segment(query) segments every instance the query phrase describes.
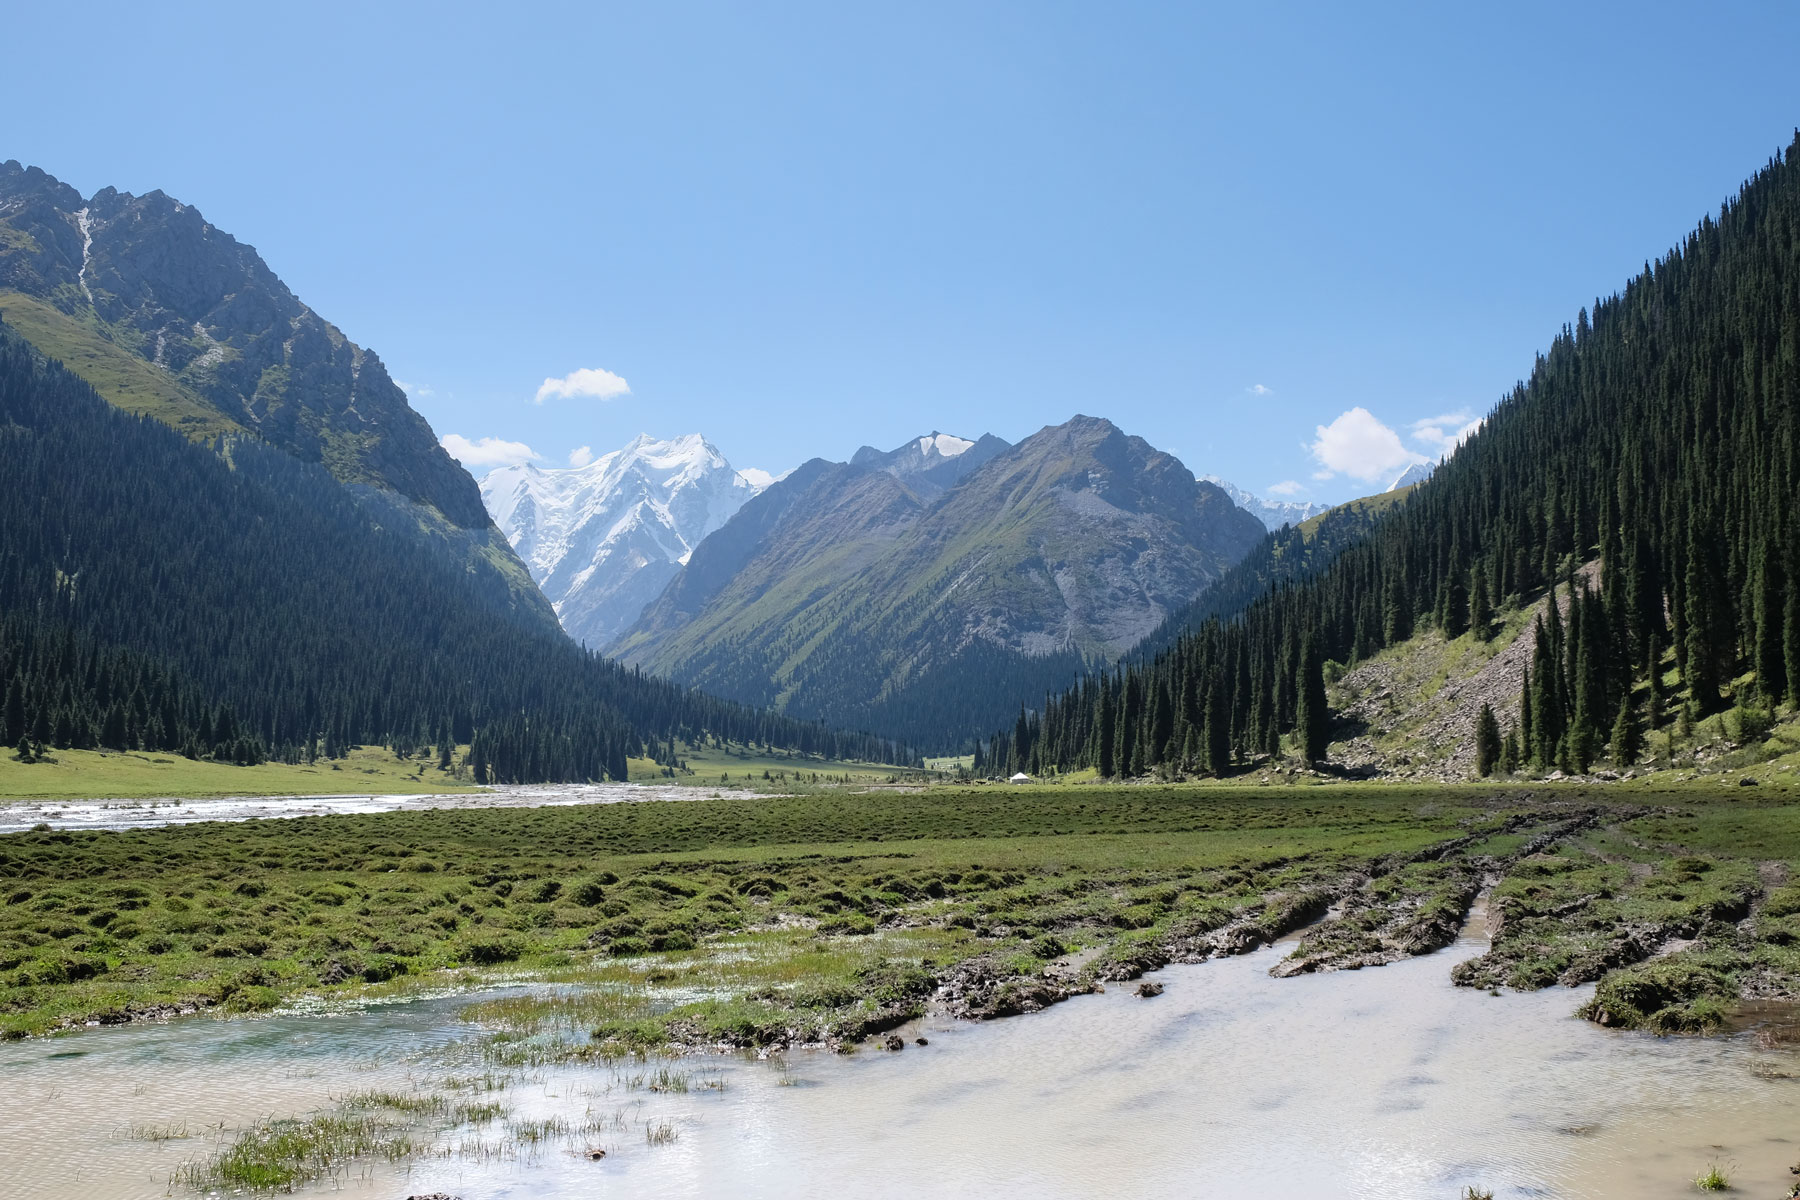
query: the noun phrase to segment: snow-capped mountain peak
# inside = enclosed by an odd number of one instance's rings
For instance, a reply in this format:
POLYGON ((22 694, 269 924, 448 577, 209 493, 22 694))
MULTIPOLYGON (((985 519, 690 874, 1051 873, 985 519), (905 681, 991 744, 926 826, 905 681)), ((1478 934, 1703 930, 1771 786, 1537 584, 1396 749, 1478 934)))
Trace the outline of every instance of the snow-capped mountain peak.
POLYGON ((974 446, 976 442, 951 435, 935 432, 930 435, 922 437, 917 441, 920 453, 928 457, 935 453, 938 457, 953 458, 965 452, 974 446))
POLYGON ((556 610, 566 630, 587 644, 603 648, 625 630, 687 559, 695 546, 766 486, 767 472, 735 470, 719 450, 698 433, 665 440, 642 434, 623 447, 576 468, 545 468, 530 464, 495 469, 479 482, 484 503, 556 610))
POLYGON ((880 451, 871 446, 862 446, 851 459, 851 465, 889 472, 926 494, 935 494, 953 485, 961 478, 1011 447, 1009 443, 990 434, 974 440, 935 431, 910 440, 891 451, 880 451))
POLYGON ((1397 477, 1387 490, 1394 491, 1420 483, 1430 478, 1438 464, 1434 462, 1414 464, 1397 477))
POLYGON ((1323 503, 1295 501, 1275 501, 1262 498, 1215 475, 1200 475, 1199 480, 1215 485, 1225 492, 1237 506, 1257 517, 1271 532, 1285 525, 1297 525, 1327 511, 1331 506, 1323 503))

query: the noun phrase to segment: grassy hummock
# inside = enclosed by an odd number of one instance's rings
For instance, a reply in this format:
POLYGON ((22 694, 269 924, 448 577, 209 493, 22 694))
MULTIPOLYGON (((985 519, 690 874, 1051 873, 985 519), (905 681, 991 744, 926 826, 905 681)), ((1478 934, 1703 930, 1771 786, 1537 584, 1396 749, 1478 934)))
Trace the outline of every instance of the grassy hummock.
POLYGON ((1482 882, 1497 878, 1493 951, 1458 968, 1459 983, 1520 988, 1599 981, 1588 1015, 1611 1025, 1675 1031, 1713 1028, 1740 994, 1791 995, 1800 967, 1793 943, 1800 903, 1786 873, 1800 851, 1800 814, 1774 797, 1683 798, 1655 807, 1610 803, 1606 790, 1550 792, 1143 787, 890 791, 526 809, 466 809, 305 818, 119 832, 36 831, 0 838, 0 1029, 14 1035, 189 1012, 262 1012, 305 995, 341 1000, 523 977, 578 986, 482 1011, 507 1032, 535 1035, 546 1022, 575 1041, 622 1047, 853 1042, 915 1016, 929 997, 969 1017, 1026 1012, 1109 979, 1261 945, 1315 920, 1282 973, 1376 964, 1447 945, 1482 882))

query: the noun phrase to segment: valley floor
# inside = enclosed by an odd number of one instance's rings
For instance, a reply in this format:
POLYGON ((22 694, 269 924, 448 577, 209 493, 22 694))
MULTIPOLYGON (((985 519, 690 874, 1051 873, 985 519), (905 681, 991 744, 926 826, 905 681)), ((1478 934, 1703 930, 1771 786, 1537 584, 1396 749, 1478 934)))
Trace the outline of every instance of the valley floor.
MULTIPOLYGON (((465 765, 468 746, 458 746, 453 757, 458 766, 450 772, 439 768, 429 749, 403 759, 384 747, 357 747, 339 759, 294 765, 272 762, 249 767, 187 759, 174 753, 50 750, 48 760, 24 763, 12 752, 0 748, 0 805, 11 800, 71 801, 101 799, 207 798, 269 796, 391 795, 479 792, 465 765)), ((781 785, 790 790, 850 784, 881 784, 942 775, 877 764, 839 762, 768 749, 723 745, 680 748, 681 769, 668 769, 648 758, 630 759, 630 780, 635 783, 677 785, 705 788, 781 785)))
MULTIPOLYGON (((525 985, 466 1009, 490 1065, 512 1069, 678 1051, 887 1044, 919 1016, 983 1019, 1026 1013, 1175 964, 1239 955, 1299 933, 1271 973, 1286 976, 1386 964, 1448 947, 1480 894, 1487 893, 1493 944, 1454 969, 1457 984, 1496 992, 1596 984, 1581 1014, 1609 1027, 1697 1033, 1723 1028, 1746 1003, 1800 1000, 1800 804, 1779 788, 1623 792, 1614 787, 1334 787, 992 787, 706 796, 690 801, 527 808, 452 808, 112 831, 37 830, 0 837, 0 1030, 13 1037, 172 1016, 365 1003, 511 983, 525 985)), ((207 1187, 245 1183, 227 1173, 207 1177, 207 1187)))
POLYGON ((50 760, 23 764, 13 752, 0 751, 0 801, 24 799, 65 800, 279 795, 390 794, 474 791, 473 785, 438 770, 434 764, 416 759, 402 760, 382 747, 355 749, 341 759, 294 765, 271 762, 249 767, 189 759, 171 753, 51 750, 50 760))

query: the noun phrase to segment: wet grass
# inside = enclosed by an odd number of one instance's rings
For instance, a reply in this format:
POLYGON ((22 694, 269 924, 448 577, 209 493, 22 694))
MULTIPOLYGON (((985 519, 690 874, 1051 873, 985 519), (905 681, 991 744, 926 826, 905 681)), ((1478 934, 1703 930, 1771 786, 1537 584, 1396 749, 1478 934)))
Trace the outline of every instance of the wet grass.
POLYGON ((1800 997, 1800 890, 1787 880, 1800 864, 1800 808, 1782 797, 1745 790, 1702 796, 1682 795, 1651 808, 1617 810, 1616 819, 1521 860, 1510 869, 1490 899, 1490 912, 1499 925, 1491 953, 1457 967, 1456 981, 1473 986, 1526 989, 1597 982, 1596 993, 1581 1015, 1608 1026, 1666 1033, 1704 1033, 1724 1026, 1744 995, 1800 997))
MULTIPOLYGON (((1247 897, 1285 873, 1331 872, 1425 846, 1454 832, 1469 810, 1412 796, 1327 798, 1130 787, 817 796, 558 808, 427 811, 199 825, 144 831, 38 831, 0 837, 0 1031, 16 1035, 186 1011, 261 1012, 304 994, 350 999, 472 984, 505 974, 587 983, 636 982, 636 963, 671 961, 717 939, 740 939, 741 956, 712 955, 686 983, 709 996, 853 981, 874 957, 859 940, 918 927, 904 959, 975 954, 994 942, 1032 938, 1053 926, 1105 932, 1173 916, 1176 897, 1215 889, 1247 897)), ((604 1023, 608 999, 588 996, 563 1021, 570 1030, 604 1023)), ((754 1013, 695 1012, 710 1024, 760 1020, 754 1013)))
POLYGON ((1370 788, 1061 787, 806 795, 530 809, 472 809, 321 817, 122 832, 31 832, 0 837, 0 1030, 15 1035, 188 1011, 255 1013, 303 999, 333 1004, 524 979, 533 989, 473 1006, 466 1017, 494 1034, 484 1065, 492 1072, 663 1047, 852 1043, 911 1019, 944 981, 975 970, 971 1016, 1031 1010, 1100 978, 1128 978, 1229 932, 1245 948, 1339 909, 1302 943, 1321 970, 1427 951, 1445 942, 1479 883, 1500 875, 1491 908, 1501 923, 1493 952, 1459 970, 1459 981, 1487 989, 1601 981, 1591 1016, 1611 1024, 1667 1030, 1713 1028, 1741 991, 1792 995, 1800 978, 1800 893, 1765 888, 1764 871, 1800 860, 1800 807, 1771 792, 1617 798, 1608 790, 1370 788), (1057 965, 1075 953, 1093 959, 1079 979, 1057 965), (1586 826, 1545 839, 1575 817, 1586 826))
POLYGON ((349 1002, 510 980, 531 986, 469 1003, 455 1070, 421 1091, 347 1094, 327 1113, 253 1126, 177 1178, 198 1190, 280 1191, 368 1164, 429 1154, 474 1160, 604 1150, 607 1137, 667 1145, 680 1129, 635 1109, 647 1098, 725 1089, 728 1076, 664 1054, 734 1047, 781 1064, 786 1046, 817 1043, 846 1050, 917 1017, 934 995, 977 1017, 1029 1011, 1105 979, 1128 978, 1185 954, 1234 953, 1320 919, 1298 945, 1323 970, 1429 951, 1454 927, 1475 888, 1497 878, 1490 909, 1501 925, 1491 953, 1459 970, 1459 981, 1499 989, 1598 979, 1591 1018, 1665 1031, 1713 1028, 1741 993, 1800 993, 1800 885, 1786 881, 1800 856, 1800 814, 1776 794, 1739 792, 1619 802, 1603 791, 1368 789, 1024 788, 553 808, 393 813, 115 833, 30 833, 0 838, 0 1019, 17 1034, 177 1007, 252 1012, 310 997, 349 1002), (508 1099, 549 1065, 592 1063, 623 1108, 555 1118, 515 1111, 508 1099))
POLYGON ((1694 1184, 1699 1190, 1712 1192, 1725 1191, 1731 1187, 1729 1177, 1721 1165, 1714 1163, 1694 1178, 1694 1184))
POLYGON ((240 1134, 232 1145, 212 1158, 177 1168, 172 1182, 197 1190, 291 1191, 295 1186, 321 1179, 340 1177, 358 1160, 400 1161, 411 1156, 419 1147, 410 1124, 363 1113, 335 1112, 303 1118, 268 1121, 240 1134))

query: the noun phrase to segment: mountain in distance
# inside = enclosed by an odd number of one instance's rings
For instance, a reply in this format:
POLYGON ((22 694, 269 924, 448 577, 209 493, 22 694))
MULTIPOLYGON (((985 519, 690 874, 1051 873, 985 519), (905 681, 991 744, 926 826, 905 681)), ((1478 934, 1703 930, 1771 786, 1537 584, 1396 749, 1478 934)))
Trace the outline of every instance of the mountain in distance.
POLYGON ((734 470, 719 451, 698 433, 661 441, 642 434, 626 446, 579 468, 545 469, 529 464, 494 469, 480 481, 481 496, 492 518, 524 562, 571 637, 599 649, 614 642, 659 594, 702 540, 721 527, 765 486, 734 470))
POLYGON ((1197 480, 1178 460, 1100 419, 1077 417, 994 454, 943 491, 928 474, 996 442, 932 435, 849 464, 812 460, 761 494, 704 543, 615 648, 624 661, 734 699, 945 747, 1068 680, 1091 662, 1112 660, 1133 647, 1261 540, 1264 527, 1215 486, 1197 480))
POLYGON ((119 409, 158 419, 194 439, 253 437, 305 462, 320 464, 396 528, 413 532, 478 572, 498 572, 507 582, 517 614, 538 624, 553 624, 554 615, 489 520, 474 481, 445 451, 374 352, 358 346, 297 298, 253 249, 207 222, 197 210, 156 190, 140 197, 105 187, 88 199, 39 168, 0 162, 0 311, 11 330, 63 364, 119 409))
POLYGON ((1415 464, 1407 468, 1386 490, 1397 491, 1423 482, 1431 477, 1439 464, 1435 462, 1415 464))
POLYGON ((1295 501, 1273 501, 1258 496, 1215 475, 1207 474, 1199 477, 1202 481, 1213 484, 1223 491, 1241 508, 1257 517, 1270 532, 1287 525, 1296 526, 1328 511, 1332 506, 1324 503, 1295 501))
POLYGON ((921 495, 935 495, 947 489, 973 470, 1010 448, 1010 443, 992 434, 986 434, 974 441, 934 431, 888 452, 879 451, 870 446, 862 446, 850 460, 852 466, 883 470, 904 481, 921 495))

